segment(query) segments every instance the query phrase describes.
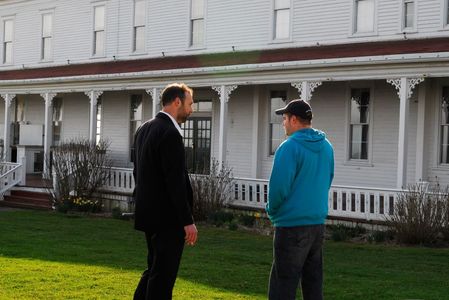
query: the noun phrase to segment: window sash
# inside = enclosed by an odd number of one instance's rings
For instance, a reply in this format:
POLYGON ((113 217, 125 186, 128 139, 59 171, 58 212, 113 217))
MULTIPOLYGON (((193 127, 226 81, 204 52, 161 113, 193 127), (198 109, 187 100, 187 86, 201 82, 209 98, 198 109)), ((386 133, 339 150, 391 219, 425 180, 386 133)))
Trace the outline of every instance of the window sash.
POLYGON ((290 8, 290 0, 275 0, 275 2, 274 6, 275 10, 280 9, 285 9, 290 8))
POLYGON ((199 19, 204 18, 204 0, 192 0, 191 3, 191 19, 199 19))
POLYGON ((145 32, 145 28, 144 26, 134 27, 134 51, 143 51, 145 47, 144 38, 145 32))
POLYGON ((3 54, 4 52, 3 62, 6 63, 12 63, 12 42, 5 42, 4 45, 3 54))
POLYGON ((355 32, 373 32, 374 30, 374 0, 359 0, 357 1, 356 2, 356 28, 355 32))
POLYGON ((52 38, 50 37, 44 37, 42 41, 42 59, 49 59, 51 58, 52 48, 52 38))
POLYGON ((195 19, 197 20, 192 20, 191 27, 192 27, 191 38, 191 45, 194 46, 202 45, 204 41, 204 20, 202 19, 195 19))
POLYGON ((290 34, 290 9, 281 9, 279 10, 275 10, 275 39, 284 39, 289 38, 290 34))
POLYGON ((413 1, 405 1, 404 4, 404 28, 413 28, 414 26, 414 22, 415 6, 413 1))
POLYGON ((94 55, 100 55, 104 54, 104 31, 98 31, 94 32, 94 55))
POLYGON ((105 7, 103 6, 96 6, 94 9, 94 30, 96 31, 100 31, 104 30, 105 18, 105 7))
POLYGON ((4 23, 4 42, 12 42, 13 40, 13 20, 5 20, 4 23))
POLYGON ((52 14, 45 14, 43 15, 42 16, 42 37, 51 37, 52 35, 52 25, 53 21, 52 18, 52 14))
POLYGON ((142 0, 137 0, 135 1, 134 12, 134 26, 145 26, 145 2, 142 0))

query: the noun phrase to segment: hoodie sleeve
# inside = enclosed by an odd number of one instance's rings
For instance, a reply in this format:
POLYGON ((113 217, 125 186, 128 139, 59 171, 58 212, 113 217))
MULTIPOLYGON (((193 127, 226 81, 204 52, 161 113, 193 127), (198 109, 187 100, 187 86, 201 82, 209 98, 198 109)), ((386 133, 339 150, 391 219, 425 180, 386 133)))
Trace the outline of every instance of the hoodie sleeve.
POLYGON ((291 147, 288 142, 284 142, 278 149, 275 154, 272 171, 269 182, 268 199, 266 210, 270 218, 275 215, 291 191, 296 174, 296 163, 297 159, 294 147, 291 147))

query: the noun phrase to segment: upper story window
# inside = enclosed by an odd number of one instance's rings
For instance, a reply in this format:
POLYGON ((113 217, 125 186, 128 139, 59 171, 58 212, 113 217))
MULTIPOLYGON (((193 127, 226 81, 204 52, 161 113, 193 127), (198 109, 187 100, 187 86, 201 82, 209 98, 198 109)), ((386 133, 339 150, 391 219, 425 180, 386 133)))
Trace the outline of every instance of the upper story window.
POLYGON ((403 0, 403 5, 402 12, 403 10, 402 23, 402 29, 404 30, 408 30, 412 29, 412 31, 415 27, 415 0, 403 0))
POLYGON ((355 0, 355 8, 354 33, 373 33, 375 30, 375 0, 355 0))
POLYGON ((42 39, 41 48, 42 46, 41 55, 41 59, 46 60, 50 60, 52 56, 52 44, 53 34, 53 14, 51 13, 46 13, 42 15, 42 39))
POLYGON ((194 47, 198 46, 202 46, 204 43, 204 0, 191 0, 191 25, 190 23, 191 28, 190 45, 194 47))
POLYGON ((440 135, 441 135, 440 142, 440 164, 449 164, 449 86, 444 86, 442 92, 441 108, 440 135))
POLYGON ((145 0, 135 0, 134 5, 134 19, 133 42, 133 52, 143 52, 145 49, 145 0))
POLYGON ((93 49, 93 55, 98 56, 103 56, 104 54, 105 36, 105 6, 103 5, 101 6, 95 6, 94 9, 94 35, 93 40, 94 38, 93 49))
POLYGON ((355 88, 351 89, 350 110, 350 123, 349 158, 353 160, 368 160, 368 151, 370 118, 369 114, 370 98, 370 88, 355 88))
POLYGON ((290 39, 290 14, 291 16, 290 10, 291 0, 274 0, 274 29, 273 33, 274 33, 273 39, 277 40, 278 39, 290 39))
POLYGON ((13 61, 13 38, 14 24, 14 20, 12 19, 7 19, 3 21, 3 63, 7 64, 11 64, 13 61))
POLYGON ((283 117, 275 114, 275 110, 276 110, 285 106, 287 97, 287 93, 284 89, 284 91, 271 91, 270 96, 270 126, 269 130, 270 136, 269 155, 273 155, 279 146, 286 138, 285 132, 283 128, 282 121, 283 123, 283 117))
POLYGON ((445 0, 444 2, 443 9, 442 8, 443 12, 442 14, 443 20, 443 27, 448 27, 449 25, 449 0, 445 0))

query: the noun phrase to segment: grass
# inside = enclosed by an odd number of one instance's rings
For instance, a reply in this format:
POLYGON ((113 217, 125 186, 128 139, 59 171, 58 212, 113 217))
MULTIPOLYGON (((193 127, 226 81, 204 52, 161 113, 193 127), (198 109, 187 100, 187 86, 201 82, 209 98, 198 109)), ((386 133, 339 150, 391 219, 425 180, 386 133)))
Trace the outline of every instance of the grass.
MULTIPOLYGON (((72 216, 45 212, 23 211, 0 211, 0 299, 131 299, 136 285, 145 266, 146 247, 142 233, 132 230, 132 223, 118 220, 72 216)), ((446 299, 449 288, 449 249, 437 249, 327 242, 325 246, 325 299, 446 299)), ((174 292, 174 299, 266 299, 267 284, 272 258, 271 238, 237 231, 201 226, 198 246, 186 248, 174 292)))

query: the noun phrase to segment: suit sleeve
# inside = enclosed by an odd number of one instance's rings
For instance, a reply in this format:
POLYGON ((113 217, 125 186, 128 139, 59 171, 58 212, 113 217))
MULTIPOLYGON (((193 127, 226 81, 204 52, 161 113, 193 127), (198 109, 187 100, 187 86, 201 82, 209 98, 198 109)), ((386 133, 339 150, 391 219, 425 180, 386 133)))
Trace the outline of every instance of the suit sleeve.
POLYGON ((163 136, 160 145, 161 163, 164 181, 169 195, 169 200, 175 209, 175 213, 183 226, 193 224, 192 210, 188 202, 189 193, 185 169, 185 160, 184 147, 181 136, 179 134, 176 129, 172 130, 168 130, 163 136))

